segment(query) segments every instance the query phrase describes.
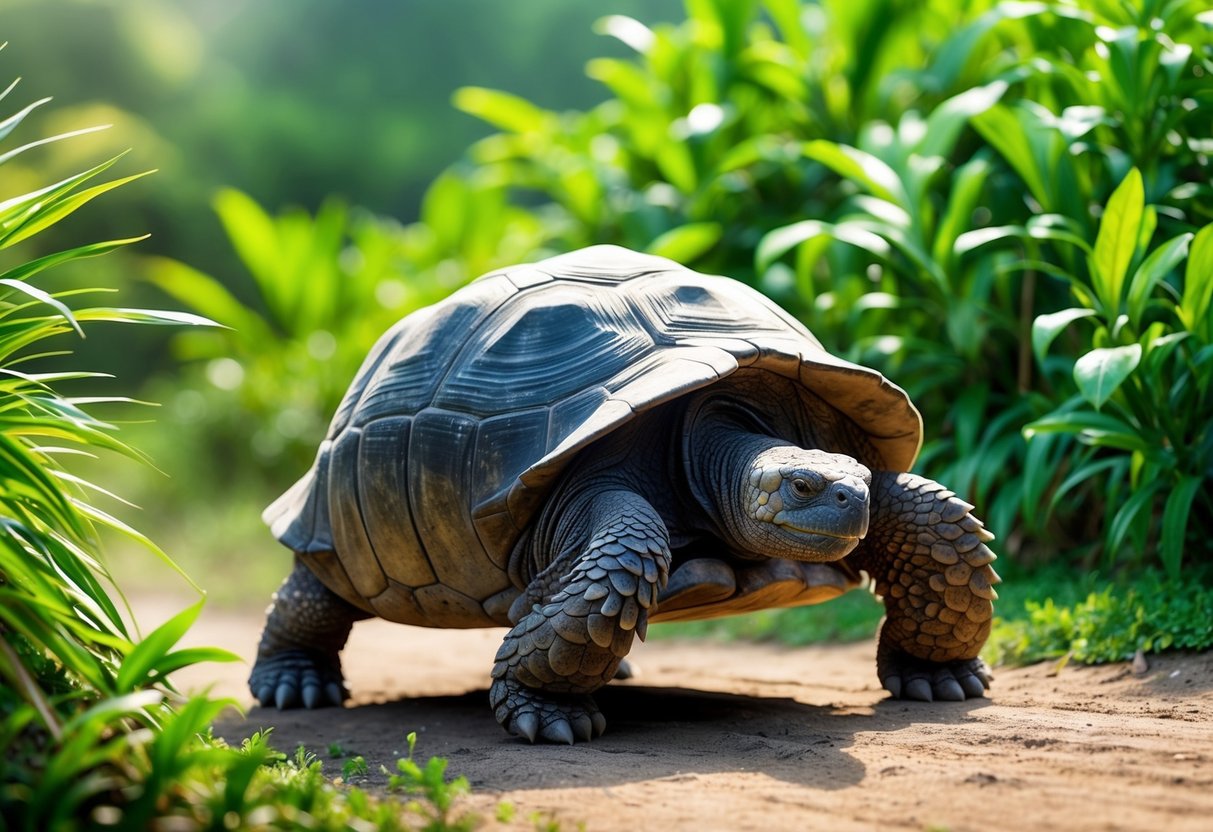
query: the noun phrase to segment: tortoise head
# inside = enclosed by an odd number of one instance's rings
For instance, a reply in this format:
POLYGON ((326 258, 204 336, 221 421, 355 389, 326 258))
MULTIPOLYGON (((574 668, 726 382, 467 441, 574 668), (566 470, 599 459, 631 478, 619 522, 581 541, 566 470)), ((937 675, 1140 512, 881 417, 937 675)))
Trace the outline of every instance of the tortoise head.
POLYGON ((867 467, 848 456, 783 445, 764 449, 754 457, 742 495, 741 515, 737 530, 750 551, 770 556, 806 561, 835 561, 847 555, 867 533, 869 518, 869 488, 871 473, 867 467))

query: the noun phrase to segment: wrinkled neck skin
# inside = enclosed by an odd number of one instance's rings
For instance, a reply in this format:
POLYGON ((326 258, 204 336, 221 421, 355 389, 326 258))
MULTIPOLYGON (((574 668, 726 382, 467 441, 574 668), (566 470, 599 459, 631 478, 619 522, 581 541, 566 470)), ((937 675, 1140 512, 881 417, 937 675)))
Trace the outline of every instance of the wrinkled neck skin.
POLYGON ((793 445, 775 435, 771 425, 739 401, 722 397, 701 397, 691 402, 684 418, 682 460, 684 492, 689 503, 687 514, 699 520, 705 530, 720 539, 738 556, 756 558, 771 557, 775 552, 755 550, 743 530, 745 519, 742 514, 748 498, 745 492, 753 460, 764 451, 793 445))

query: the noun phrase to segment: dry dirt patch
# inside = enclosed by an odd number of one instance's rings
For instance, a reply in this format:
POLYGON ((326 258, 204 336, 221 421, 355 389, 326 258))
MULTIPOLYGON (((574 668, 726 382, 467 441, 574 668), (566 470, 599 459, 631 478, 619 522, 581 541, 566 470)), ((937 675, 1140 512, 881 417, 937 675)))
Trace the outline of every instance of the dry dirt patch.
MULTIPOLYGON (((219 733, 235 741, 256 729, 273 726, 275 746, 289 751, 300 743, 324 757, 331 742, 365 757, 373 773, 405 753, 407 731, 418 733, 418 756, 446 756, 451 772, 468 776, 475 793, 469 804, 489 817, 499 799, 516 804, 519 829, 533 810, 554 815, 569 830, 584 822, 588 830, 1020 829, 1213 829, 1213 654, 1163 656, 1139 677, 1125 665, 1060 670, 1047 665, 999 670, 990 699, 966 703, 902 703, 889 700, 874 681, 874 644, 793 649, 762 645, 653 641, 633 653, 639 678, 608 686, 598 697, 609 722, 607 734, 586 747, 529 746, 498 728, 487 705, 487 675, 502 631, 437 631, 371 621, 358 624, 344 661, 354 699, 345 709, 281 713, 259 707, 221 721, 219 733)), ((191 643, 219 644, 251 659, 262 622, 258 614, 208 611, 189 637, 191 643)), ((247 704, 247 665, 206 665, 178 676, 187 689, 208 685, 247 704)), ((139 619, 152 624, 178 607, 146 600, 139 619)), ((367 788, 382 788, 383 778, 375 775, 367 788)))

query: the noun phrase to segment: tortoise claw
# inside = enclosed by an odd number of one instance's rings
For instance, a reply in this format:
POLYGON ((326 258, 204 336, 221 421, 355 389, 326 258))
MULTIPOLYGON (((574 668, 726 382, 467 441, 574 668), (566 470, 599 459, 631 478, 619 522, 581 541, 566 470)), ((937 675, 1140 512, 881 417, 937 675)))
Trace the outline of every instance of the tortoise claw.
POLYGON ((904 694, 902 698, 930 702, 934 699, 930 682, 926 678, 918 677, 909 680, 905 687, 904 694))
POLYGON ((594 736, 594 724, 592 718, 586 714, 578 714, 572 721, 572 726, 573 732, 578 740, 585 742, 590 741, 594 736))
POLYGON ((276 707, 280 710, 284 710, 296 707, 299 703, 298 689, 288 681, 284 681, 279 683, 276 690, 274 699, 276 707))
POLYGON ((964 701, 966 697, 965 692, 957 680, 950 675, 933 683, 933 691, 935 698, 941 701, 964 701))
POLYGON ((525 737, 529 742, 534 743, 538 734, 539 728, 539 721, 538 716, 533 712, 529 711, 521 714, 515 719, 512 728, 512 732, 517 735, 525 737))
POLYGON ((558 719, 542 727, 541 736, 550 742, 573 745, 575 741, 572 729, 568 721, 564 719, 558 719))

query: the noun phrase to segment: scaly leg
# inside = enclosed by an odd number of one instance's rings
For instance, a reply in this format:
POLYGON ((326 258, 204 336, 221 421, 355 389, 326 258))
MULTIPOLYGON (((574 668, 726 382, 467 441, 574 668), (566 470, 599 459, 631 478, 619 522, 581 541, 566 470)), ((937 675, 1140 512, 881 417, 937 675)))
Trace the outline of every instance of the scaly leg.
POLYGON ((647 619, 668 576, 669 562, 668 532, 659 516, 644 499, 630 491, 609 491, 596 496, 590 508, 589 533, 578 557, 569 565, 546 605, 535 604, 507 635, 496 657, 489 699, 499 723, 511 733, 529 739, 572 744, 576 739, 587 741, 605 730, 605 719, 589 695, 612 679, 637 634, 643 640, 647 627, 647 619))
POLYGON ((279 708, 340 706, 348 695, 344 686, 339 657, 355 621, 369 618, 368 614, 352 606, 323 585, 318 578, 297 559, 293 570, 272 598, 256 661, 249 680, 250 690, 262 706, 274 705, 279 708))
POLYGON ((990 564, 997 558, 985 544, 994 538, 970 512, 971 507, 938 483, 913 475, 874 471, 871 486, 871 514, 869 534, 846 560, 874 578, 876 594, 884 598, 887 615, 880 631, 876 667, 882 684, 896 698, 925 700, 961 700, 983 696, 993 676, 978 655, 990 632, 993 600, 998 596, 991 586, 1000 580, 990 564))

